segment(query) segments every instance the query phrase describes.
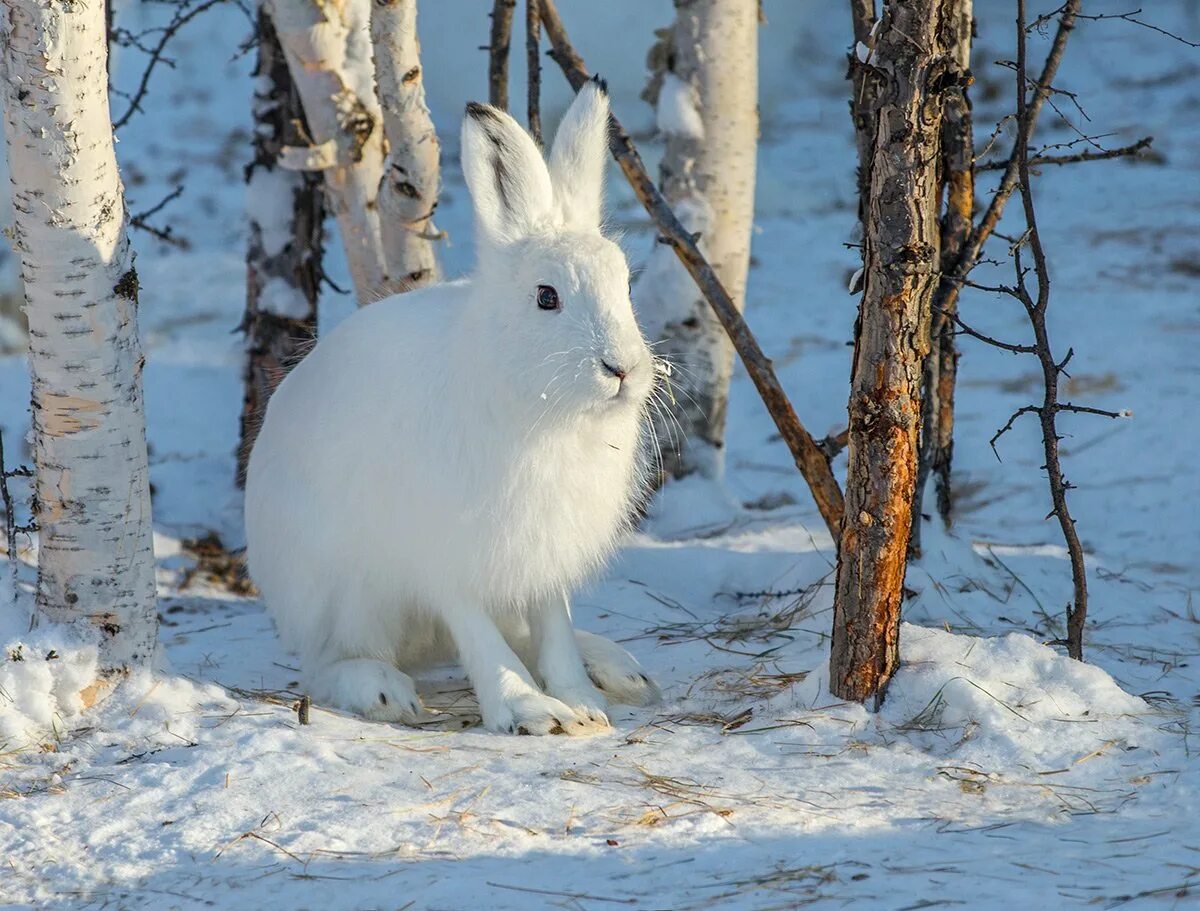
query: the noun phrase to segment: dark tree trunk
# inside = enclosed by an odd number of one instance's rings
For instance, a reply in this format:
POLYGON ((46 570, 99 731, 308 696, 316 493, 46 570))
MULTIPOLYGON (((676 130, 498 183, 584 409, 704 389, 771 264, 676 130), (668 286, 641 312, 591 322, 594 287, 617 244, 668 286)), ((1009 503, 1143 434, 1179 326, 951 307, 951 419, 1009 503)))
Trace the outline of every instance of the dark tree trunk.
POLYGON ((940 128, 949 64, 940 45, 946 0, 897 1, 885 3, 870 63, 880 84, 872 116, 874 132, 864 224, 865 287, 860 308, 849 405, 849 463, 836 586, 830 684, 834 695, 859 702, 874 695, 877 705, 897 665, 899 620, 916 471, 922 364, 929 347, 930 306, 940 267, 940 233, 938 223, 940 128))
POLYGON ((317 336, 317 302, 322 271, 324 204, 322 173, 285 170, 277 162, 281 147, 309 145, 301 104, 269 16, 259 12, 258 85, 254 101, 255 134, 253 160, 246 172, 249 231, 246 309, 242 325, 246 338, 245 386, 237 469, 239 485, 243 482, 249 456, 270 396, 287 372, 310 349, 317 336))
POLYGON ((943 521, 950 524, 952 506, 950 477, 953 448, 954 402, 958 356, 953 315, 957 310, 957 294, 951 295, 949 289, 957 286, 952 277, 972 232, 974 201, 974 155, 972 114, 967 88, 971 80, 970 63, 972 40, 972 0, 945 0, 943 41, 949 69, 948 87, 945 95, 942 127, 941 180, 944 201, 941 229, 941 260, 943 277, 934 295, 930 325, 930 349, 924 364, 922 410, 918 469, 909 548, 910 558, 921 555, 920 523, 925 488, 931 471, 936 478, 938 511, 943 521))

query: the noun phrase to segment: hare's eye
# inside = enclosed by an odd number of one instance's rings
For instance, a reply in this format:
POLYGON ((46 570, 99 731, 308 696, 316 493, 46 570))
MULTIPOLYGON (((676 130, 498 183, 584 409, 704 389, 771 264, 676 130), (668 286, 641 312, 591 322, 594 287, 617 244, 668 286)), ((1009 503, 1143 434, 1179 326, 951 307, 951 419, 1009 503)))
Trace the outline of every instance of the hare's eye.
POLYGON ((539 309, 547 311, 553 311, 560 310, 562 306, 558 293, 552 286, 546 285, 539 285, 537 289, 536 299, 539 309))

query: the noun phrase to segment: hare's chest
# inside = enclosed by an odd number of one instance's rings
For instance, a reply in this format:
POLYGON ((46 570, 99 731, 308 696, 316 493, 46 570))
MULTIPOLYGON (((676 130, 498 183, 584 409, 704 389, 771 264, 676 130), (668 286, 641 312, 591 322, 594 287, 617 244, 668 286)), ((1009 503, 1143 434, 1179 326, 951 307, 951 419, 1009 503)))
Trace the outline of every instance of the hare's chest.
POLYGON ((620 534, 627 527, 636 473, 635 438, 615 444, 604 439, 572 441, 546 450, 524 464, 516 466, 504 485, 503 500, 494 514, 500 520, 492 530, 489 573, 492 593, 510 601, 523 602, 538 596, 574 587, 602 566, 617 545, 620 534))

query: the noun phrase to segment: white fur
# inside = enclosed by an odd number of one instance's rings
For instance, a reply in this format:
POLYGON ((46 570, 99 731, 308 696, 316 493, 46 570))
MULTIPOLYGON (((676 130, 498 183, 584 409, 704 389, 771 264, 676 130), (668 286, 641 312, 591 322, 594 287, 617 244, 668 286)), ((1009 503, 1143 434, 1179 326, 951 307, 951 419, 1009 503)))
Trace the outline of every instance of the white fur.
POLYGON ((420 706, 408 670, 458 657, 472 681, 488 729, 534 733, 572 733, 606 723, 606 695, 633 702, 650 701, 657 692, 624 649, 571 627, 568 594, 610 556, 627 524, 643 475, 642 431, 654 364, 632 314, 625 257, 599 230, 599 202, 608 106, 602 91, 589 84, 572 106, 551 152, 556 180, 516 121, 495 109, 471 106, 463 131, 464 170, 475 206, 481 251, 473 277, 387 299, 356 312, 319 343, 275 391, 248 466, 245 505, 249 567, 286 642, 298 651, 313 699, 383 720, 412 720, 420 706), (539 284, 556 287, 564 307, 544 312, 535 303, 539 284), (604 363, 628 372, 622 381, 604 363))

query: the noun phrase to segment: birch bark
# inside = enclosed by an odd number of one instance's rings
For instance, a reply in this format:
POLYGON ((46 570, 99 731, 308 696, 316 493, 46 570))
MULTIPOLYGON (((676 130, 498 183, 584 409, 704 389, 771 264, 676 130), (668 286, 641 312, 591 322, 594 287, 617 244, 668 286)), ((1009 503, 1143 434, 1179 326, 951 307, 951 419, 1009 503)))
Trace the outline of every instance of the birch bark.
POLYGON ((286 148, 280 162, 287 168, 324 171, 329 204, 338 222, 358 303, 369 303, 387 293, 389 277, 377 202, 383 172, 385 151, 381 112, 376 96, 369 32, 370 0, 265 0, 304 109, 312 141, 308 147, 286 148))
MULTIPOLYGON (((666 135, 666 146, 660 169, 660 183, 665 197, 689 231, 700 233, 700 246, 740 311, 744 306, 754 202, 758 129, 757 66, 758 3, 754 0, 675 0, 677 19, 650 56, 659 126, 666 135)), ((657 246, 635 291, 639 312, 649 335, 661 342, 656 351, 679 365, 672 379, 675 418, 656 428, 663 450, 663 475, 679 477, 695 472, 714 477, 722 472, 727 400, 734 352, 726 333, 670 248, 657 246)))
POLYGON ((438 273, 434 242, 439 235, 432 221, 439 194, 439 142, 425 101, 417 26, 417 0, 372 0, 371 35, 375 50, 375 70, 388 149, 378 196, 383 246, 386 254, 390 281, 396 290, 406 290, 437 282, 438 273))
POLYGON ((93 630, 99 635, 101 668, 110 674, 147 661, 153 653, 156 633, 155 577, 141 376, 143 360, 137 332, 138 280, 125 227, 126 209, 115 158, 108 100, 104 4, 62 0, 8 0, 0 17, 7 145, 13 190, 13 246, 21 258, 29 329, 32 384, 32 433, 40 539, 37 607, 47 618, 93 630))

